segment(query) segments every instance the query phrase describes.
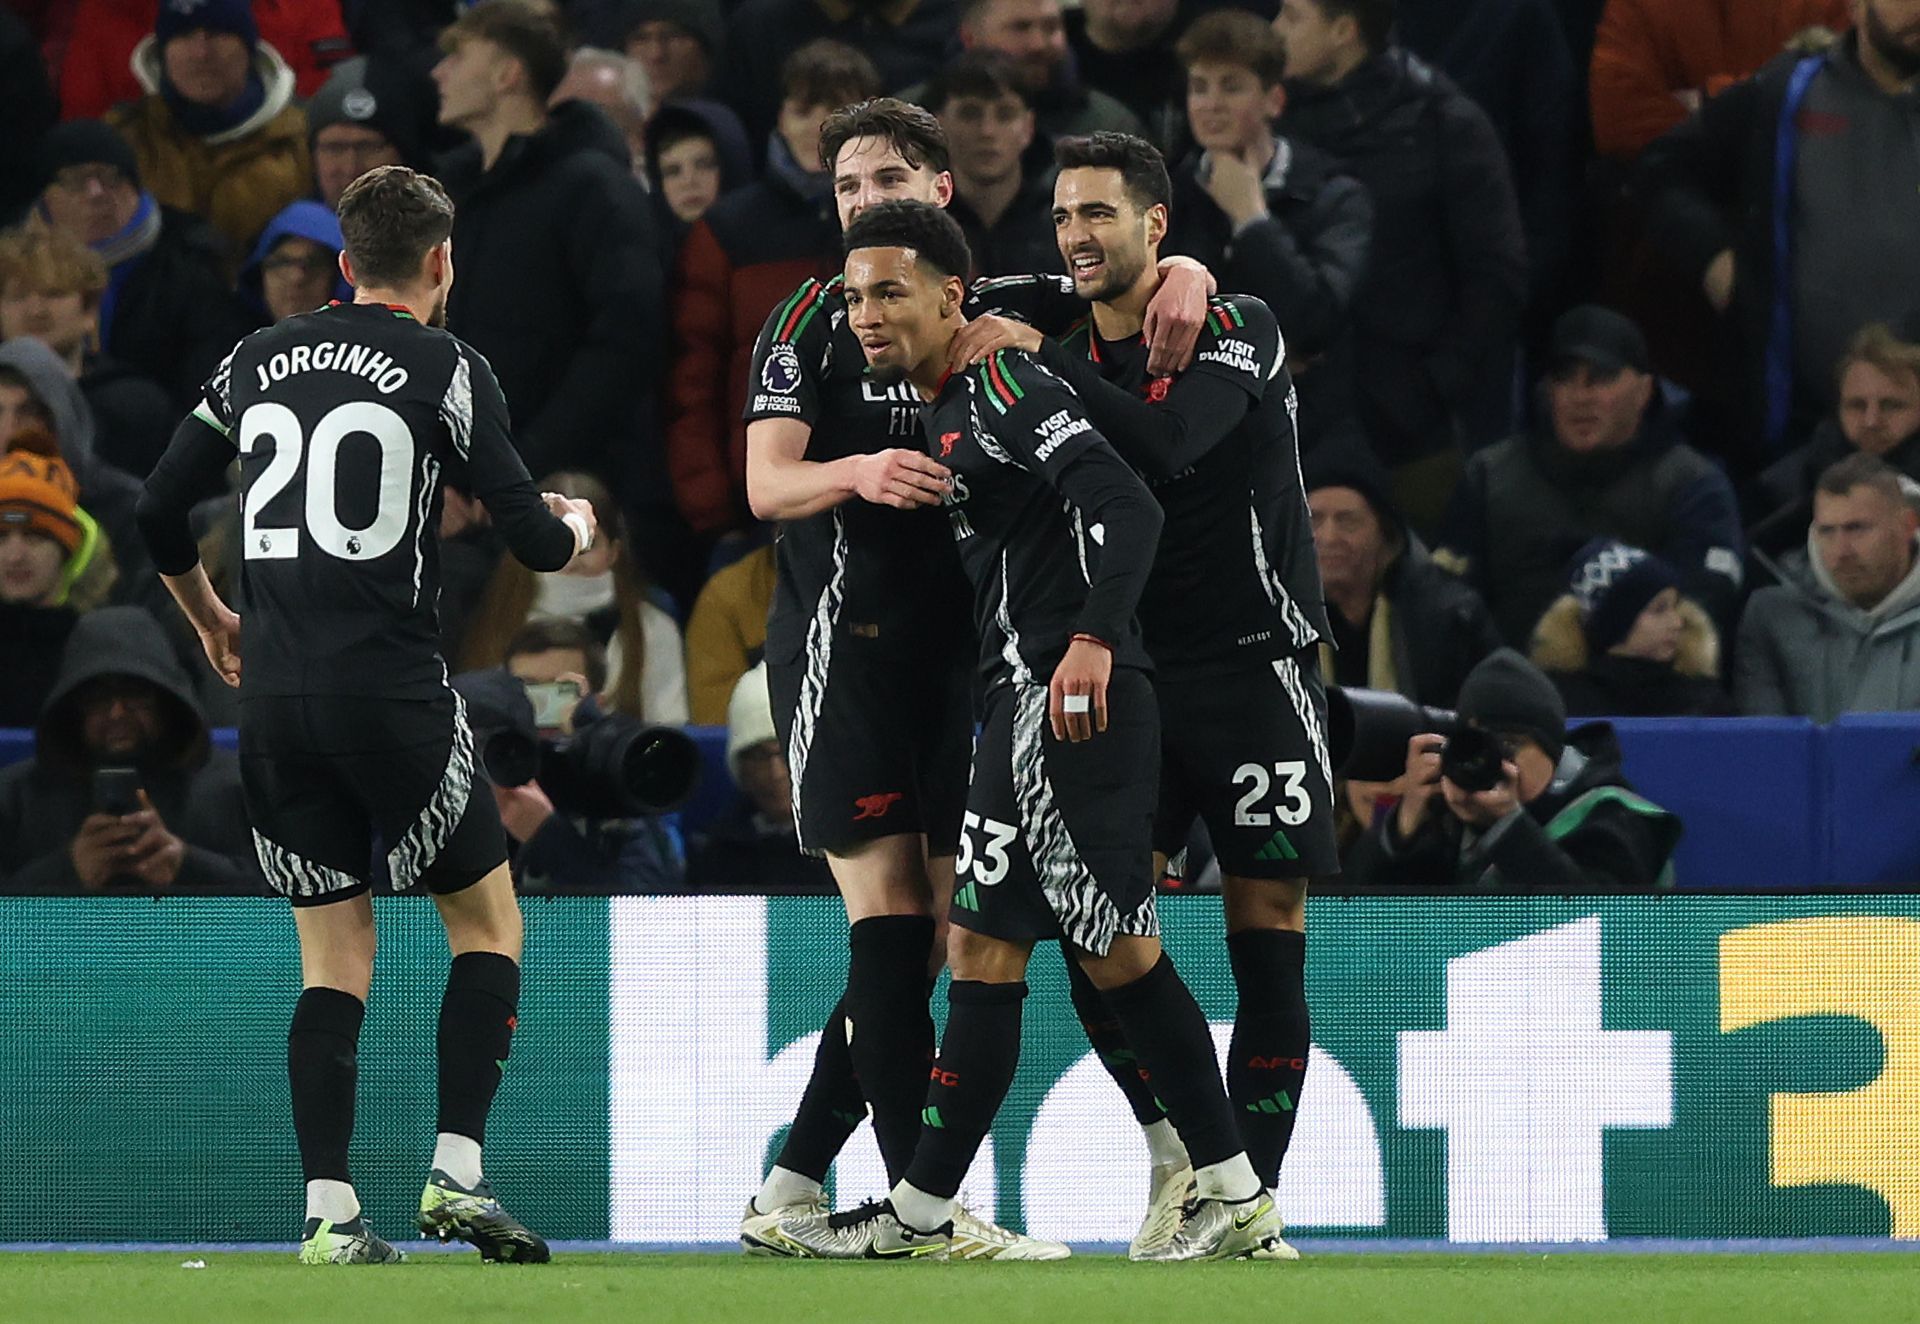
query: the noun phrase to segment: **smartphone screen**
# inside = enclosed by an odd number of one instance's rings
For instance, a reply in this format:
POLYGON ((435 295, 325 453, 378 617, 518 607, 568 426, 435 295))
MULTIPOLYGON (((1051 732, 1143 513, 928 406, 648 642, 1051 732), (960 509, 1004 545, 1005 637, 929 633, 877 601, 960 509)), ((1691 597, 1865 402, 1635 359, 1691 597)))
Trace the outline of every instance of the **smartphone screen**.
POLYGON ((93 775, 93 803, 96 811, 113 815, 129 815, 139 811, 138 793, 141 785, 138 771, 132 768, 120 767, 95 768, 93 775))
POLYGON ((534 710, 536 727, 543 730, 561 729, 583 695, 582 687, 575 681, 527 682, 525 688, 534 710))

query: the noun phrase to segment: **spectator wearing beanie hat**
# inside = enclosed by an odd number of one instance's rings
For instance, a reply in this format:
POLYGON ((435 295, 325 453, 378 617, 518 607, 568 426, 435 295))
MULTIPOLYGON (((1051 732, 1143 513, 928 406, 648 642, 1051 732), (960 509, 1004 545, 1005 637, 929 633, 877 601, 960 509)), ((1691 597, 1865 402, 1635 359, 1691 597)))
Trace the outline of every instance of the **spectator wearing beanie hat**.
POLYGON ((1730 715, 1735 709, 1718 681, 1719 641, 1715 627, 1699 605, 1681 596, 1678 571, 1662 559, 1613 539, 1594 539, 1574 558, 1568 592, 1553 602, 1534 630, 1530 655, 1560 689, 1570 714, 1584 716, 1730 715))
MULTIPOLYGON (((95 560, 100 543, 96 526, 78 506, 76 482, 66 464, 51 453, 51 437, 29 433, 16 438, 16 447, 0 455, 0 678, 0 727, 31 727, 57 678, 62 651, 86 601, 87 592, 75 593, 76 580, 95 560)), ((111 573, 109 560, 100 563, 111 573)))
POLYGON ((641 63, 655 97, 659 100, 698 98, 710 95, 725 54, 725 20, 718 0, 606 0, 585 15, 580 26, 591 45, 623 52, 641 63))
POLYGON ((153 33, 133 51, 133 71, 148 95, 107 115, 132 146, 146 184, 161 203, 202 215, 226 239, 230 256, 245 252, 272 216, 312 188, 305 113, 294 101, 295 75, 275 49, 261 40, 247 0, 162 0, 153 33))
POLYGON ((1346 864, 1347 878, 1363 885, 1471 887, 1480 890, 1570 893, 1643 889, 1671 885, 1669 859, 1682 830, 1677 818, 1636 794, 1622 772, 1618 743, 1609 724, 1596 721, 1566 733, 1564 702, 1551 680, 1516 651, 1503 647, 1476 667, 1461 690, 1457 707, 1459 722, 1497 735, 1506 752, 1500 782, 1490 791, 1469 792, 1442 777, 1442 751, 1447 738, 1439 733, 1416 734, 1409 742, 1402 800, 1357 841, 1346 864))
POLYGON ((305 108, 317 198, 332 210, 348 184, 369 170, 384 165, 422 165, 428 157, 424 145, 432 129, 430 88, 410 82, 406 70, 384 59, 364 55, 340 63, 305 108))
MULTIPOLYGON (((144 91, 133 69, 135 51, 154 30, 156 0, 77 0, 71 20, 72 41, 66 46, 58 82, 62 119, 100 118, 116 105, 138 99, 144 91)), ((339 0, 252 0, 249 8, 261 38, 285 59, 295 75, 295 95, 307 99, 319 90, 330 68, 353 52, 344 24, 339 0)), ((391 0, 382 0, 379 9, 403 8, 391 0)))
POLYGON ((108 282, 98 305, 99 338, 106 353, 163 387, 176 413, 187 412, 221 359, 250 327, 232 304, 223 271, 225 250, 221 239, 202 219, 163 204, 142 187, 141 169, 130 146, 112 127, 98 121, 80 120, 58 124, 40 144, 38 220, 87 244, 107 264, 108 282))
POLYGON ((734 804, 695 839, 687 870, 689 889, 699 892, 822 893, 832 891, 833 882, 824 860, 807 857, 799 852, 792 815, 790 773, 773 723, 765 663, 759 663, 743 674, 735 686, 727 708, 727 761, 735 786, 741 791, 734 804))

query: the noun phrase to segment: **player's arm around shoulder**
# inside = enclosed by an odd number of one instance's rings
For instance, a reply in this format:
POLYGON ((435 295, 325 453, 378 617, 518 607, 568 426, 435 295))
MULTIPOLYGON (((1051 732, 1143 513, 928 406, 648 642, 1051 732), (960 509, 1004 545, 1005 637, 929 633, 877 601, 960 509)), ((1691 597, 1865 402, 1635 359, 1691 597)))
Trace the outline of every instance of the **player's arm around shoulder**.
POLYGON ((814 428, 821 423, 822 384, 831 368, 834 288, 811 278, 771 314, 757 342, 750 378, 747 412, 747 494, 753 514, 764 521, 801 519, 855 498, 901 509, 938 504, 947 487, 948 471, 921 451, 899 448, 823 461, 807 459, 814 428))

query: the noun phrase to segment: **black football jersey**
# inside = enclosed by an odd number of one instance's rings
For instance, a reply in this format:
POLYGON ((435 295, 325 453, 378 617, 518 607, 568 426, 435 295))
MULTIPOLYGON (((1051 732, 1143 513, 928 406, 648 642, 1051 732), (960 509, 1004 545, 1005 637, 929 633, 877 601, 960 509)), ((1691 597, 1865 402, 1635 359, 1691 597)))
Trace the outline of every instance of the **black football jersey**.
MULTIPOLYGON (((796 656, 813 624, 870 638, 898 638, 906 647, 948 646, 956 624, 964 635, 966 593, 939 508, 903 510, 854 498, 814 515, 781 523, 776 541, 776 587, 768 625, 768 654, 776 659, 796 656)), ((767 319, 756 345, 744 414, 748 422, 789 417, 811 426, 805 459, 821 462, 896 448, 925 450, 919 419, 922 402, 910 384, 882 385, 870 378, 862 348, 847 322, 839 276, 826 283, 809 279, 767 319)))
POLYGON ((1284 344, 1272 314, 1263 301, 1243 295, 1212 299, 1192 366, 1178 378, 1148 379, 1145 341, 1138 335, 1119 341, 1103 341, 1069 277, 1025 276, 978 282, 966 308, 969 317, 995 313, 1024 321, 1059 341, 1066 353, 1089 360, 1101 377, 1161 409, 1177 407, 1183 382, 1228 385, 1250 397, 1250 406, 1231 431, 1192 463, 1171 474, 1156 475, 1135 450, 1135 441, 1088 395, 1087 410, 1124 456, 1141 467, 1166 516, 1158 556, 1140 613, 1148 651, 1163 670, 1203 667, 1247 657, 1264 662, 1299 651, 1330 636, 1299 463, 1293 388, 1284 368, 1284 344))
POLYGON ((952 375, 925 413, 930 454, 953 471, 953 486, 945 502, 955 545, 974 592, 974 615, 983 685, 1047 683, 1075 632, 1088 631, 1112 646, 1115 665, 1150 668, 1134 611, 1151 563, 1155 519, 1151 500, 1104 440, 1064 384, 1026 354, 1004 350, 971 371, 952 375), (1117 473, 1149 518, 1145 526, 1107 527, 1097 515, 1117 473), (1115 584, 1116 566, 1124 578, 1137 563, 1137 579, 1115 584))
MULTIPOLYGON (((557 570, 572 556, 573 533, 545 510, 510 439, 506 401, 485 358, 443 330, 423 326, 404 310, 378 304, 337 304, 284 320, 239 342, 209 381, 194 414, 225 438, 240 460, 243 694, 432 697, 445 693, 446 670, 438 646, 438 531, 443 476, 486 503, 509 547, 536 569, 557 570)), ((169 488, 163 474, 148 491, 169 488)))

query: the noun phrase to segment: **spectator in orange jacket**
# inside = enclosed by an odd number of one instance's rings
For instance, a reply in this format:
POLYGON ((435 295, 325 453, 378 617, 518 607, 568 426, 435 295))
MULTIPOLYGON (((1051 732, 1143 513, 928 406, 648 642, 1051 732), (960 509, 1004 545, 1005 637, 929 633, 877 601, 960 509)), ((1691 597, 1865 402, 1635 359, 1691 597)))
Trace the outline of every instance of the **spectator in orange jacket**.
POLYGON ((675 348, 668 390, 668 461, 678 509, 697 534, 713 538, 749 523, 745 486, 745 425, 741 418, 755 341, 768 313, 804 280, 837 267, 838 226, 828 176, 817 157, 820 123, 838 107, 880 94, 880 76, 870 60, 843 43, 821 38, 798 49, 785 63, 779 126, 770 137, 765 178, 722 199, 688 232, 677 262, 672 307, 675 348))
MULTIPOLYGON (((72 21, 73 37, 61 62, 59 86, 62 119, 101 118, 115 105, 139 99, 145 92, 133 70, 134 49, 154 30, 155 0, 78 0, 72 21)), ((262 39, 280 54, 294 73, 296 97, 304 100, 316 95, 333 65, 353 54, 337 0, 253 0, 250 7, 262 39)))
POLYGON ((1596 36, 1591 65, 1590 96, 1595 143, 1599 154, 1629 163, 1650 143, 1685 120, 1706 99, 1753 74, 1807 27, 1824 27, 1838 33, 1849 25, 1849 0, 1687 0, 1607 0, 1596 36))

